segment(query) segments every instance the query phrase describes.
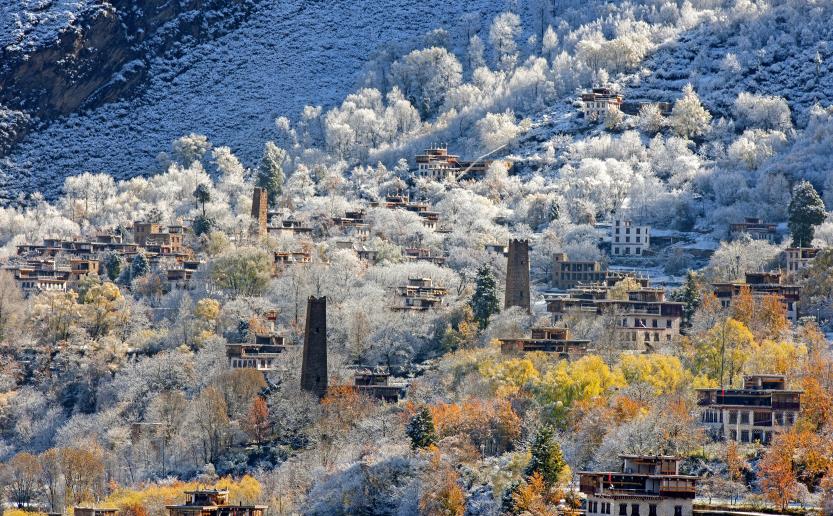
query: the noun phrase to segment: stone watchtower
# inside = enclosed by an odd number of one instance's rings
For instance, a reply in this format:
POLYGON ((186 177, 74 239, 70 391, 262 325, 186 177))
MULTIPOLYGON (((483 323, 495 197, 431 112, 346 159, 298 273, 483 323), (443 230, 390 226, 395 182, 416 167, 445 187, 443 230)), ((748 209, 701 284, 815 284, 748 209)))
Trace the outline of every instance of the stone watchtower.
POLYGON ((258 234, 260 236, 265 236, 267 233, 268 211, 268 192, 263 188, 255 187, 253 192, 251 214, 252 218, 256 221, 258 234))
POLYGON ((530 312, 529 248, 527 240, 520 240, 512 239, 509 243, 507 264, 505 298, 505 309, 515 306, 521 307, 530 312))
POLYGON ((315 298, 311 296, 308 300, 302 361, 301 380, 301 389, 322 397, 326 394, 328 383, 326 308, 326 297, 315 298))

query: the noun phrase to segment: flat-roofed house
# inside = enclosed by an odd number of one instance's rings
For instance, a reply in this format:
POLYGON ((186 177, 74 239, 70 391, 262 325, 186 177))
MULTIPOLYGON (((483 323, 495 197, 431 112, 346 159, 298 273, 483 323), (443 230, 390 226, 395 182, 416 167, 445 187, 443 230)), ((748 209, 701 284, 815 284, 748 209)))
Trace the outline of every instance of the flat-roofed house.
POLYGON ((666 300, 664 289, 643 287, 626 292, 627 298, 611 298, 611 287, 606 285, 590 285, 570 289, 564 294, 549 294, 545 296, 547 311, 551 313, 555 322, 561 321, 567 317, 604 318, 609 319, 619 343, 625 348, 636 351, 650 351, 658 346, 670 343, 680 332, 680 324, 682 319, 683 303, 666 300))
POLYGON ((584 339, 573 339, 568 328, 545 327, 545 328, 531 328, 531 338, 505 338, 499 339, 501 346, 501 352, 506 354, 513 353, 541 352, 558 354, 560 357, 571 360, 584 355, 591 341, 584 339))
POLYGON ((592 120, 604 118, 609 111, 619 111, 623 101, 623 96, 612 91, 611 89, 603 87, 597 87, 588 92, 582 93, 580 97, 582 105, 582 111, 585 117, 592 120))
POLYGON ((260 505, 229 504, 229 491, 224 489, 200 489, 202 490, 185 491, 186 499, 182 505, 170 505, 166 506, 169 516, 265 516, 268 506, 260 505))
POLYGON ((382 370, 366 368, 355 371, 353 382, 353 387, 359 392, 371 397, 388 402, 395 403, 405 396, 407 385, 403 383, 390 383, 390 373, 382 370))
POLYGON ((633 224, 631 221, 618 219, 613 222, 610 230, 611 252, 611 256, 618 257, 642 257, 650 247, 650 226, 641 226, 633 224))
POLYGON ((725 282, 712 283, 714 293, 724 308, 728 308, 736 297, 740 295, 747 288, 752 296, 759 297, 767 295, 775 295, 780 298, 790 320, 797 321, 799 317, 800 291, 800 285, 789 283, 785 274, 780 271, 772 271, 768 272, 746 272, 745 281, 725 282))
POLYGON ((409 278, 407 284, 395 288, 397 302, 393 307, 394 310, 410 311, 425 311, 440 307, 443 303, 444 299, 448 294, 448 289, 441 286, 434 285, 432 278, 409 278))
POLYGON ((786 248, 783 252, 787 267, 787 272, 793 274, 805 269, 809 266, 812 261, 821 250, 820 248, 804 247, 794 248, 786 248))
POLYGON ((585 515, 590 516, 602 515, 623 516, 692 516, 696 488, 697 476, 681 475, 679 469, 681 458, 674 456, 655 456, 621 455, 622 466, 620 471, 579 472, 579 490, 587 496, 585 515))
POLYGON ((777 231, 777 225, 773 223, 765 223, 762 219, 753 217, 746 217, 743 222, 734 223, 730 224, 730 237, 734 239, 738 238, 742 235, 747 235, 754 240, 764 240, 775 244, 779 239, 777 231))
POLYGON ((796 421, 801 408, 801 395, 803 391, 787 389, 785 376, 776 374, 745 375, 743 389, 710 388, 697 390, 701 423, 714 439, 724 439, 746 443, 759 442, 763 444, 770 443, 775 433, 789 429, 796 421))

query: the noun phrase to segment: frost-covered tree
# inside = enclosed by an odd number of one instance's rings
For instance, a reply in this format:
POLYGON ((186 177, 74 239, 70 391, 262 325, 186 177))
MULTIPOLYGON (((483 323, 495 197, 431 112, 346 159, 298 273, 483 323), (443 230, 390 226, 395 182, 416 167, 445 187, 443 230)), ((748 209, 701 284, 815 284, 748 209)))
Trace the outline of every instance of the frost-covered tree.
POLYGON ((693 86, 689 83, 683 89, 682 97, 675 102, 670 119, 670 123, 675 132, 681 136, 688 138, 697 137, 705 134, 709 127, 712 116, 702 105, 699 98, 694 90, 693 86))
POLYGON ((183 166, 190 166, 193 162, 202 160, 206 153, 211 149, 211 145, 207 137, 203 135, 194 133, 181 137, 174 141, 173 146, 173 151, 175 159, 183 166))
POLYGON ((411 103, 418 108, 423 117, 433 116, 444 101, 449 90, 459 85, 462 80, 462 67, 456 57, 444 48, 433 47, 422 50, 413 51, 397 61, 391 67, 391 82, 397 86, 411 103))
POLYGON ((609 109, 605 114, 604 120, 605 128, 609 130, 614 131, 619 130, 624 120, 624 116, 621 110, 617 109, 609 109))
POLYGON ((747 130, 734 142, 729 147, 727 153, 730 159, 742 164, 752 171, 759 168, 762 163, 771 157, 777 152, 785 147, 787 142, 786 136, 781 131, 766 131, 758 129, 747 130))
POLYGON ((738 124, 742 127, 751 127, 766 130, 788 131, 792 126, 790 109, 785 99, 777 96, 756 95, 745 92, 741 92, 736 99, 734 105, 734 113, 738 124))
POLYGON ((553 60, 559 43, 557 34, 556 34, 551 25, 546 27, 546 29, 543 35, 542 42, 542 53, 551 63, 553 60))
POLYGON ((495 17, 490 28, 489 35, 489 39, 497 55, 499 67, 503 70, 508 71, 514 69, 518 60, 518 56, 517 39, 521 32, 521 21, 517 14, 510 12, 504 12, 495 17))
POLYGON ((728 74, 733 75, 740 73, 742 69, 741 65, 736 55, 736 54, 730 52, 726 54, 724 58, 721 60, 720 67, 724 72, 728 74))
POLYGON ((484 148, 491 151, 511 143, 523 132, 523 124, 517 124, 515 120, 515 114, 510 109, 502 113, 488 113, 484 118, 477 122, 476 127, 480 140, 484 148))
POLYGON ((433 47, 444 48, 447 50, 451 50, 450 36, 447 30, 440 28, 429 31, 423 38, 423 46, 427 48, 433 47))
POLYGON ((216 166, 220 174, 220 179, 216 186, 218 190, 227 196, 232 207, 236 207, 244 201, 249 186, 246 181, 246 170, 238 158, 234 155, 229 147, 223 146, 212 149, 212 154, 216 166))
POLYGON ((287 155, 285 151, 279 147, 274 142, 268 141, 264 147, 264 152, 258 168, 258 172, 256 180, 256 186, 266 189, 268 196, 270 205, 275 206, 281 193, 284 180, 284 175, 283 166, 287 159, 287 155))
POLYGON ((479 36, 476 34, 469 39, 467 56, 468 58, 469 71, 473 71, 478 68, 486 66, 485 57, 484 59, 485 45, 479 36))
POLYGON ((649 135, 653 135, 661 131, 667 123, 658 105, 653 103, 649 103, 642 106, 639 112, 637 124, 640 130, 649 135))
POLYGON ((814 233, 814 227, 824 222, 826 214, 824 204, 812 184, 807 181, 801 181, 793 190, 792 199, 788 208, 789 226, 792 236, 792 246, 797 247, 808 247, 812 244, 814 233))

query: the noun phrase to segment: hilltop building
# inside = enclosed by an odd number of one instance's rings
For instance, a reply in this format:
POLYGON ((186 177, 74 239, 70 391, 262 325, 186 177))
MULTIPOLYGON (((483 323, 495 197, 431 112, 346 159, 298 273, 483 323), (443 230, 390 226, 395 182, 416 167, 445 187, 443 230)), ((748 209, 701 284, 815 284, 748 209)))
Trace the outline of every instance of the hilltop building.
MULTIPOLYGON (((466 161, 460 160, 459 156, 448 153, 447 145, 436 145, 428 148, 421 154, 416 156, 415 160, 417 168, 412 172, 415 177, 431 179, 440 182, 454 181, 466 178, 482 178, 492 164, 497 162, 493 160, 482 160, 466 161)), ((506 161, 496 161, 509 170, 510 166, 506 161)))
POLYGON ((181 505, 170 505, 166 506, 169 516, 264 516, 267 510, 267 506, 261 505, 249 505, 239 504, 231 505, 229 501, 229 491, 224 489, 217 490, 213 489, 185 491, 186 499, 185 503, 181 505))
POLYGON ((753 297, 758 297, 768 295, 776 295, 781 299, 790 320, 797 321, 799 317, 800 289, 799 285, 787 283, 786 275, 781 272, 746 272, 744 282, 723 282, 713 283, 714 293, 724 308, 730 307, 733 300, 747 288, 753 297))
POLYGON ((791 247, 784 250, 783 252, 787 267, 787 272, 792 274, 797 273, 807 268, 815 257, 823 249, 808 247, 801 247, 797 248, 791 247))
POLYGON ((382 370, 368 368, 359 370, 355 372, 353 386, 357 391, 370 397, 382 400, 386 402, 395 403, 406 395, 407 384, 394 384, 390 382, 390 373, 382 370))
POLYGON ((501 352, 505 354, 533 352, 541 352, 558 354, 562 358, 572 360, 580 357, 586 354, 590 341, 585 339, 572 339, 569 329, 563 328, 546 327, 548 328, 532 328, 530 338, 509 338, 499 339, 501 346, 501 352))
POLYGON ((581 94, 582 111, 585 117, 592 120, 603 118, 607 115, 608 111, 619 111, 623 101, 623 96, 613 92, 610 88, 599 87, 581 94))
POLYGON ((434 285, 432 278, 409 278, 406 285, 400 286, 395 288, 397 303, 393 307, 394 310, 406 311, 425 311, 440 307, 443 303, 444 299, 448 294, 448 289, 444 287, 434 285))
POLYGON ((587 496, 586 515, 648 516, 692 516, 697 477, 679 474, 680 458, 672 456, 653 456, 621 455, 622 465, 621 471, 599 472, 579 472, 580 491, 587 496))
POLYGON ((178 225, 170 225, 164 231, 158 223, 135 222, 133 228, 133 232, 134 242, 138 245, 147 249, 151 252, 157 254, 175 254, 184 252, 183 239, 185 231, 185 227, 178 225))
POLYGON ((610 229, 611 255, 617 257, 639 257, 643 256, 650 246, 650 226, 638 226, 627 220, 615 219, 610 229))
POLYGON ((746 443, 759 442, 763 444, 771 443, 774 433, 789 429, 795 422, 801 409, 801 395, 803 391, 786 389, 786 378, 782 375, 752 375, 744 377, 744 385, 742 389, 725 389, 719 388, 697 389, 702 424, 714 439, 725 439, 746 443))
POLYGON ((429 248, 403 248, 403 257, 408 261, 426 261, 440 266, 445 265, 446 257, 438 254, 429 248))
POLYGON ((621 344, 633 350, 646 351, 664 343, 669 343, 679 334, 683 308, 683 303, 669 301, 665 300, 665 291, 659 288, 643 287, 628 291, 625 298, 614 298, 611 294, 613 288, 605 285, 593 285, 570 289, 564 294, 551 294, 545 297, 548 312, 552 314, 554 322, 560 321, 567 317, 604 318, 611 326, 621 344))
POLYGON ((116 508, 89 507, 83 506, 74 506, 73 509, 73 516, 116 516, 120 511, 116 508))
POLYGON ((269 225, 267 228, 267 234, 279 237, 283 236, 290 237, 298 235, 301 236, 310 236, 314 230, 311 227, 307 226, 302 222, 291 217, 281 221, 275 225, 269 225))
POLYGON ((611 271, 599 261, 571 261, 565 253, 555 253, 553 257, 551 279, 551 286, 560 290, 567 290, 582 285, 600 284, 612 286, 627 277, 633 278, 647 286, 647 279, 636 277, 634 273, 625 271, 611 271))
POLYGON ((370 204, 373 207, 382 207, 388 209, 401 209, 415 213, 421 218, 422 225, 428 229, 438 232, 447 232, 440 223, 440 219, 439 212, 430 210, 431 205, 426 202, 412 201, 408 195, 402 194, 396 195, 387 195, 382 202, 377 201, 370 204))
POLYGON ((730 238, 736 239, 745 234, 754 240, 763 240, 772 243, 777 243, 779 239, 777 231, 777 225, 773 223, 764 223, 761 218, 748 217, 742 222, 730 224, 730 238))
POLYGON ((350 236, 359 240, 367 240, 370 236, 369 224, 365 222, 366 212, 363 208, 359 210, 347 211, 343 217, 333 217, 332 222, 335 227, 340 228, 344 235, 350 236))

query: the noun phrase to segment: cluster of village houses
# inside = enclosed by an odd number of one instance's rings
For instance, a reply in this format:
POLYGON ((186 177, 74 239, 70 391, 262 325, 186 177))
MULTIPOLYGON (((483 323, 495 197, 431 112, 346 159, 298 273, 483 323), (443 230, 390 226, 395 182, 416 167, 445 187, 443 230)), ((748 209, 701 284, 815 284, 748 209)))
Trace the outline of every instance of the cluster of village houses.
MULTIPOLYGON (((610 269, 600 261, 575 261, 559 252, 552 257, 551 289, 545 294, 546 309, 551 315, 551 327, 532 328, 530 337, 501 339, 501 351, 509 355, 543 351, 571 361, 593 351, 591 341, 573 337, 563 321, 574 317, 597 318, 615 316, 614 332, 621 347, 631 352, 649 352, 674 341, 681 331, 683 304, 667 299, 663 288, 654 287, 637 272, 610 269), (616 284, 631 277, 626 295, 611 295, 616 284)), ((103 274, 100 259, 110 252, 129 264, 140 252, 167 280, 169 289, 188 288, 192 274, 203 264, 183 242, 186 226, 136 222, 128 234, 104 233, 92 239, 48 239, 38 245, 19 245, 17 256, 7 264, 24 293, 73 289, 86 274, 103 274)), ((623 456, 620 471, 580 473, 580 490, 586 494, 586 514, 632 516, 691 515, 697 477, 679 474, 680 458, 661 456, 623 456)), ((714 438, 750 443, 770 444, 774 434, 793 425, 800 410, 801 392, 787 388, 785 378, 779 375, 746 376, 742 388, 698 389, 702 425, 714 438)), ((714 294, 726 308, 744 291, 756 296, 775 295, 781 299, 791 320, 800 316, 800 290, 789 278, 809 264, 818 250, 811 248, 790 248, 785 251, 787 271, 747 272, 744 280, 713 284, 714 294)), ((301 376, 301 387, 321 397, 327 390, 326 298, 311 298, 308 305, 301 376)), ((229 367, 268 371, 275 368, 290 345, 275 327, 276 313, 266 315, 270 327, 247 342, 227 344, 229 367)), ((485 246, 487 250, 506 256, 505 306, 531 310, 528 241, 514 240, 485 246)), ((652 255, 651 228, 617 218, 603 225, 610 259, 638 260, 652 255)), ((415 175, 441 181, 483 175, 491 162, 461 160, 438 145, 417 156, 415 175)), ((410 313, 442 308, 449 289, 430 278, 414 277, 395 289, 391 309, 410 313)), ((226 491, 189 491, 185 505, 168 507, 171 516, 213 515, 262 516, 265 506, 229 506, 226 491)), ((256 187, 253 195, 252 224, 259 235, 312 235, 314 229, 290 217, 279 219, 268 211, 266 192, 256 187)), ((377 252, 367 247, 369 232, 365 210, 356 210, 330 221, 346 237, 336 245, 354 251, 360 259, 374 261, 377 252)), ((377 368, 357 368, 352 385, 357 391, 393 403, 405 395, 406 384, 392 382, 388 372, 377 368)), ((411 201, 406 195, 393 195, 368 206, 416 212, 425 227, 438 232, 449 231, 428 203, 411 201)), ((730 225, 731 237, 742 235, 773 242, 779 238, 775 225, 754 218, 730 225)), ((587 116, 623 107, 622 97, 602 88, 582 96, 587 116)), ((278 274, 287 267, 310 262, 310 250, 299 249, 293 252, 274 252, 274 274, 278 274)), ((406 248, 401 251, 405 259, 443 265, 446 258, 426 248, 406 248)), ((109 509, 90 509, 98 512, 87 516, 112 516, 109 509)))

